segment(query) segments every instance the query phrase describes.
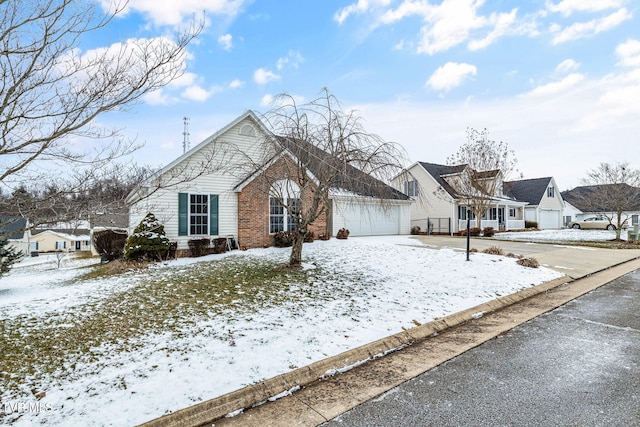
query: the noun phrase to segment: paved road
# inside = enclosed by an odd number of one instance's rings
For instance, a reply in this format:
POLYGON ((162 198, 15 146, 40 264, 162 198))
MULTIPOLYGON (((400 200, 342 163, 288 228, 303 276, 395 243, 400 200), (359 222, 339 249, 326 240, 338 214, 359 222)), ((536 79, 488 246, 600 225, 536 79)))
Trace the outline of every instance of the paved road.
MULTIPOLYGON (((570 245, 554 243, 536 243, 476 238, 471 238, 471 247, 481 251, 490 246, 497 246, 503 249, 506 254, 510 252, 523 256, 536 258, 540 264, 560 272, 574 279, 586 276, 602 269, 633 259, 640 257, 640 249, 629 249, 621 250, 570 245)), ((421 242, 433 248, 449 248, 461 250, 466 250, 466 238, 462 237, 438 236, 414 236, 421 242)))
POLYGON ((391 390, 378 399, 367 402, 323 425, 324 427, 395 426, 640 426, 640 269, 608 284, 553 311, 532 320, 495 339, 489 341, 391 390))

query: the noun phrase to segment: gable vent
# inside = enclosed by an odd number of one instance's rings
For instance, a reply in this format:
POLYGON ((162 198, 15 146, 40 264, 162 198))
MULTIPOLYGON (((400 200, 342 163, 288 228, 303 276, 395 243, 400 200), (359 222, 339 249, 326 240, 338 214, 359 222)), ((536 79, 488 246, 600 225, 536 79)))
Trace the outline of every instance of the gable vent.
POLYGON ((255 128, 249 124, 245 124, 240 127, 239 134, 241 135, 255 137, 257 133, 255 128))

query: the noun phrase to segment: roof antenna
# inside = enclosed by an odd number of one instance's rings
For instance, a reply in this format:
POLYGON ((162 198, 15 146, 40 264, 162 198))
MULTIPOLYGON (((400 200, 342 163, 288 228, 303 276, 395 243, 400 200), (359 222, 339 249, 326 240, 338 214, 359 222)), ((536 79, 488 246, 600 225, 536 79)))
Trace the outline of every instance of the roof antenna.
POLYGON ((186 117, 183 117, 184 128, 183 135, 183 153, 184 153, 189 150, 190 146, 189 139, 189 135, 188 128, 189 118, 185 116, 186 117))

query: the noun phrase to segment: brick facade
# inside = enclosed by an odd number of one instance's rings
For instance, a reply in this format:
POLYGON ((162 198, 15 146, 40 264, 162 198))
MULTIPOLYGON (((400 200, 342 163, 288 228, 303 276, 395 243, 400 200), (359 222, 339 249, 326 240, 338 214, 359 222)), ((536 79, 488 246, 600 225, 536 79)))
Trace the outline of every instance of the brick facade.
MULTIPOLYGON (((238 195, 238 242, 242 248, 250 248, 267 247, 273 245, 273 235, 269 233, 269 192, 270 184, 276 180, 288 178, 294 181, 296 164, 287 156, 283 156, 271 165, 257 177, 249 182, 238 195)), ((315 233, 317 239, 319 234, 329 235, 327 224, 327 216, 326 211, 308 228, 315 233)), ((311 200, 312 194, 303 194, 303 205, 308 205, 311 200)))

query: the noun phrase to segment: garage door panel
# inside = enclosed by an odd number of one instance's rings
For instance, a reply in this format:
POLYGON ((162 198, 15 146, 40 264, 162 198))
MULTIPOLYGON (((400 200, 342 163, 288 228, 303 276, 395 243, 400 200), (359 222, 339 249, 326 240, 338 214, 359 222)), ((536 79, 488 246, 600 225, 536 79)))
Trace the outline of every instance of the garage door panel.
POLYGON ((350 235, 355 236, 380 235, 390 235, 399 234, 400 210, 398 206, 393 206, 386 208, 368 204, 345 204, 342 211, 343 221, 341 221, 350 232, 350 235))

